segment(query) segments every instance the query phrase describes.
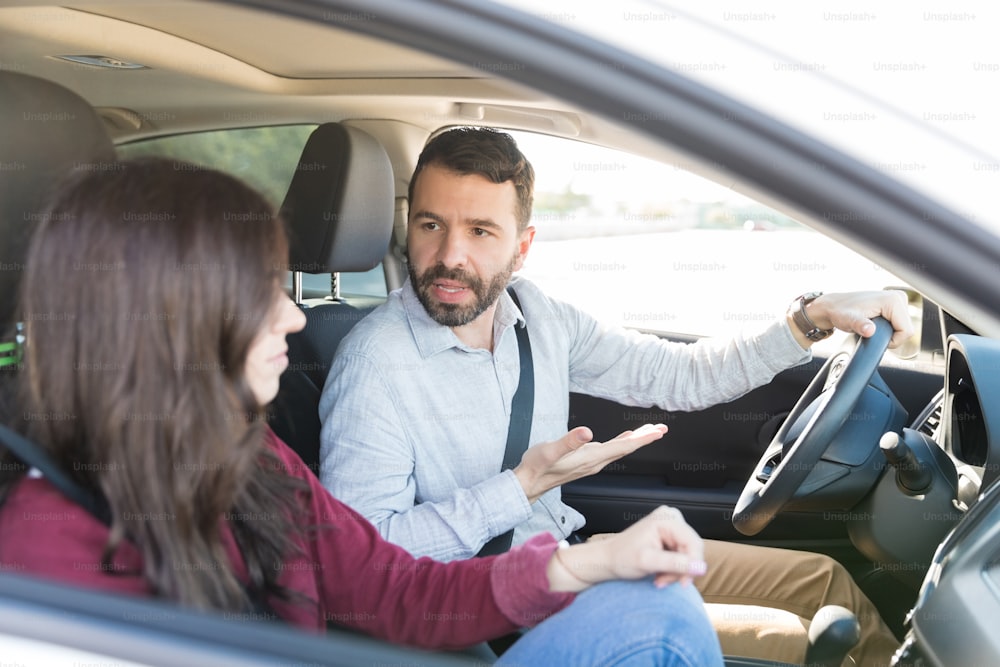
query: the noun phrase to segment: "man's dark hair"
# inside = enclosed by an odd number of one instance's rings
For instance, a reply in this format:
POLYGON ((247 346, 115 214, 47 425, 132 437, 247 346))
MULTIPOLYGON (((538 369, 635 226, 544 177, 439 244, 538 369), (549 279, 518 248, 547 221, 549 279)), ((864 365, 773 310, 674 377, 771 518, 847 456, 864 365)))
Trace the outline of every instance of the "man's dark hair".
POLYGON ((463 175, 476 174, 498 184, 510 181, 514 185, 517 198, 517 207, 515 211, 519 231, 525 229, 530 221, 533 199, 534 171, 530 163, 521 152, 511 135, 489 128, 464 127, 447 131, 433 138, 422 151, 409 184, 408 196, 412 204, 415 183, 421 170, 430 165, 437 165, 463 175))

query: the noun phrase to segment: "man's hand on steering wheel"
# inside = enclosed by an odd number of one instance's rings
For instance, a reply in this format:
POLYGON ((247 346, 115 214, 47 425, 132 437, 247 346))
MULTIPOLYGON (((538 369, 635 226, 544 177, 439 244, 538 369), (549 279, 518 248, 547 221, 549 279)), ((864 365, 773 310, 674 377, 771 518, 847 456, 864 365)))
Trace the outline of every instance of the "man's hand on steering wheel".
MULTIPOLYGON (((875 332, 873 318, 881 316, 892 325, 894 332, 889 343, 889 348, 896 348, 914 334, 905 293, 898 290, 822 294, 805 300, 801 307, 807 319, 820 333, 834 328, 868 338, 875 332)), ((808 337, 793 316, 793 307, 787 316, 792 333, 803 348, 807 349, 815 342, 825 336, 808 337)))

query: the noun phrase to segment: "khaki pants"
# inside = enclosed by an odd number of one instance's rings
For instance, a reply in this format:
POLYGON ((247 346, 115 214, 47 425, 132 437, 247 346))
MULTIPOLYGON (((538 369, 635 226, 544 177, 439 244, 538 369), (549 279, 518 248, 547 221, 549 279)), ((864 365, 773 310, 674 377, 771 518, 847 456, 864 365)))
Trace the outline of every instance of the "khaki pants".
POLYGON ((806 650, 808 625, 817 610, 828 604, 840 605, 854 612, 861 626, 861 643, 849 653, 853 663, 862 667, 881 667, 889 664, 890 658, 899 646, 899 642, 883 621, 874 606, 840 564, 825 555, 808 552, 705 540, 705 555, 709 570, 705 576, 695 580, 726 655, 763 658, 801 664, 806 650))

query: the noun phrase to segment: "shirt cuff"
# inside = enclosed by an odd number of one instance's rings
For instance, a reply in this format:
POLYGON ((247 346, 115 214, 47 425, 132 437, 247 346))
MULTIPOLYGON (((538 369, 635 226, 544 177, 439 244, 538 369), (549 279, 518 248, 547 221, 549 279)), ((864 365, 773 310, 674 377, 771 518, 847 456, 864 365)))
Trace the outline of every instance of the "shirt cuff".
POLYGON ((550 533, 541 533, 508 552, 490 559, 491 585, 495 602, 505 617, 517 626, 528 627, 533 626, 569 605, 576 598, 574 593, 551 593, 547 573, 547 566, 558 544, 550 533))
POLYGON ((473 489, 486 520, 486 526, 491 536, 503 534, 531 518, 533 512, 522 487, 512 470, 506 470, 501 473, 479 483, 473 489))

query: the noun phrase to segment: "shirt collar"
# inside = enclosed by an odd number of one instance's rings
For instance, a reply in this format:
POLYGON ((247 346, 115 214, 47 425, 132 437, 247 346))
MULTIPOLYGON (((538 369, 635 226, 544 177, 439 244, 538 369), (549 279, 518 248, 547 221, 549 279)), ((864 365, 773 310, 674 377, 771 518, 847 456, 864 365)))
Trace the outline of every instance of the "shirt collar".
MULTIPOLYGON (((450 328, 433 320, 420 302, 411 281, 407 279, 401 290, 402 303, 418 350, 422 357, 426 358, 451 348, 457 348, 467 351, 476 351, 461 342, 450 328)), ((494 340, 499 341, 502 333, 516 323, 524 324, 523 316, 505 289, 499 298, 494 318, 494 340)))

